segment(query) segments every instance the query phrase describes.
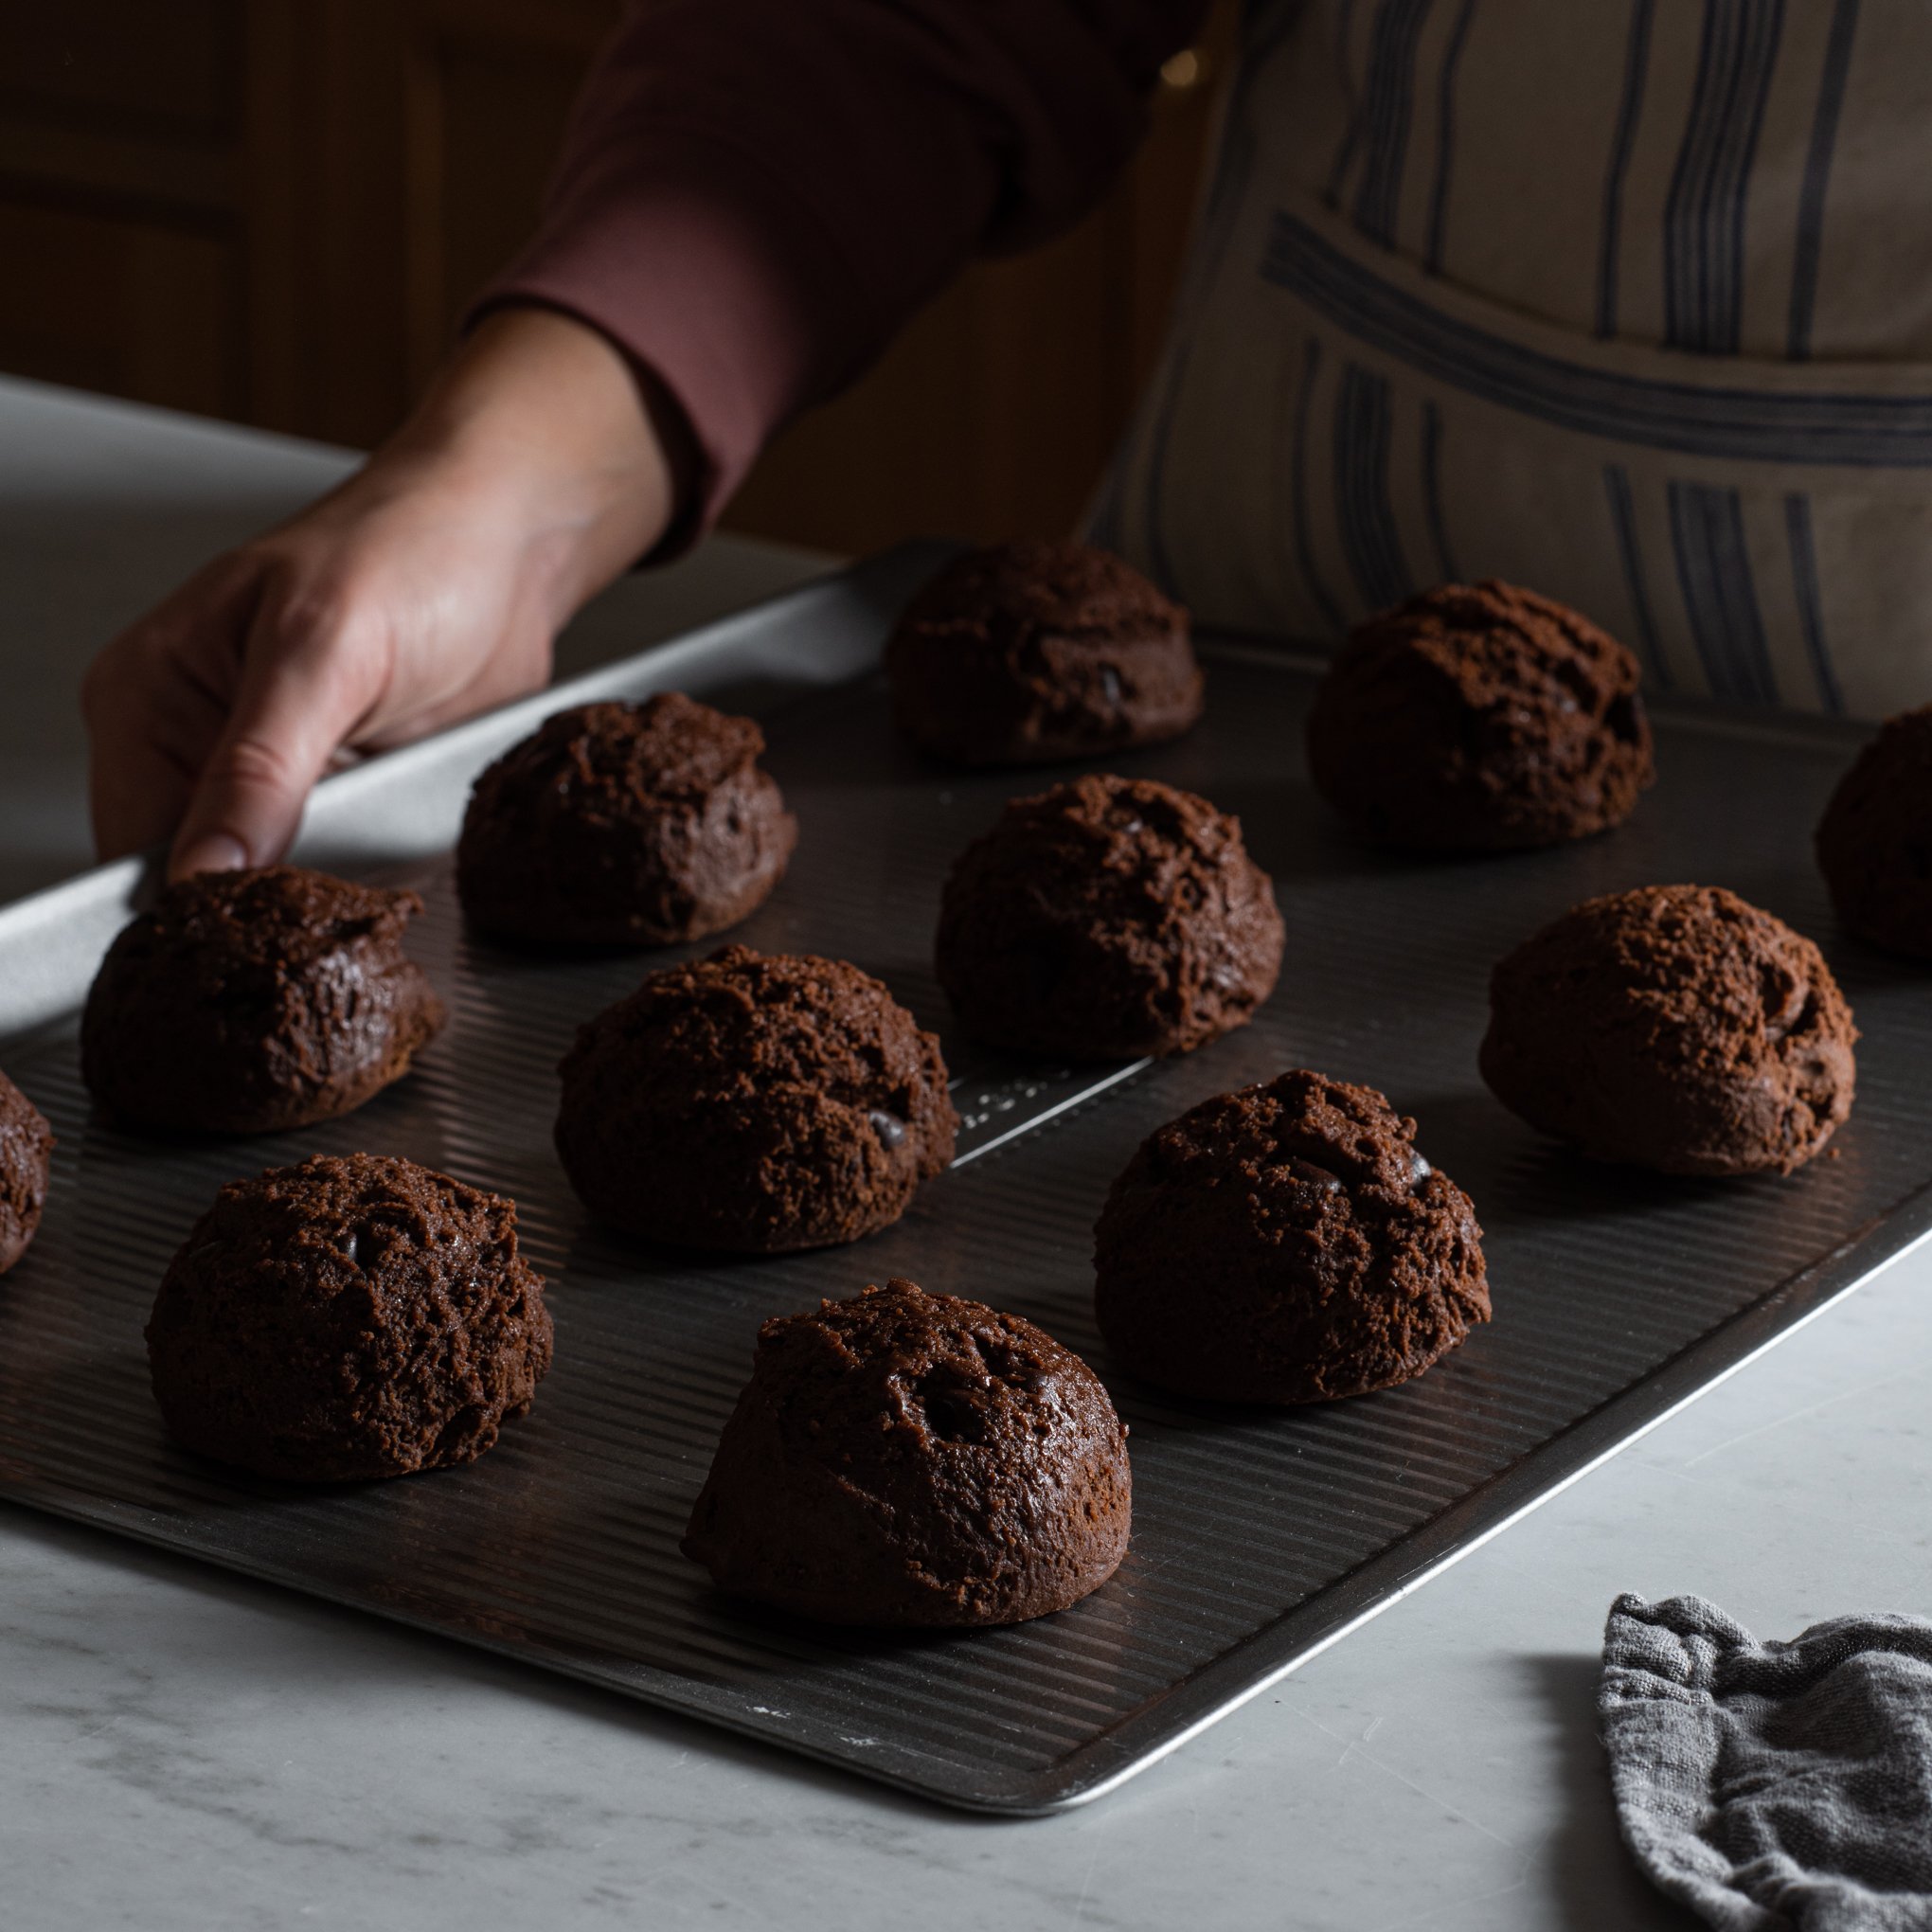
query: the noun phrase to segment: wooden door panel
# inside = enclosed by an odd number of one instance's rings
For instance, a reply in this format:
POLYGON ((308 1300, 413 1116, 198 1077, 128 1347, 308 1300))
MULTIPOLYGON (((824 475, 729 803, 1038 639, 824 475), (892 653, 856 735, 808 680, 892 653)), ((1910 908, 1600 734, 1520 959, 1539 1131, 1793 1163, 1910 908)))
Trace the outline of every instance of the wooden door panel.
POLYGON ((0 200, 0 259, 11 264, 0 308, 0 367, 13 372, 210 415, 235 415, 243 400, 240 259, 233 237, 169 224, 0 200))
POLYGON ((522 245, 533 229, 585 59, 583 51, 433 27, 419 45, 412 106, 412 160, 417 172, 412 249, 417 264, 417 292, 411 318, 417 367, 426 371, 443 352, 468 302, 522 245))
POLYGON ((241 97, 242 0, 9 0, 0 7, 0 112, 47 119, 216 140, 234 133, 241 97))

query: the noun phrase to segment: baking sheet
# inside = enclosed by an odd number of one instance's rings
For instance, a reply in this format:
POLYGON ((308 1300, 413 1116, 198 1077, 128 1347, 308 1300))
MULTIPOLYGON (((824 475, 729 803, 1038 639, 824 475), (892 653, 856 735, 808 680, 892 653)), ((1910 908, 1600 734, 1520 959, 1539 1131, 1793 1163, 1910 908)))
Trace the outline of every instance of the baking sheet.
POLYGON ((285 1136, 174 1147, 126 1136, 90 1117, 76 1071, 72 1013, 137 876, 115 867, 0 914, 0 1057, 61 1135, 48 1221, 27 1261, 0 1286, 0 1494, 549 1667, 951 1802, 991 1811, 1043 1812, 1104 1792, 1429 1575, 1853 1285, 1932 1226, 1932 1009, 1923 976, 1839 938, 1810 862, 1809 831, 1858 733, 1675 714, 1659 719, 1661 783, 1619 833, 1568 850, 1455 863, 1398 861, 1357 849, 1308 792, 1299 747, 1308 671, 1253 652, 1213 653, 1208 721, 1184 743, 1120 758, 1117 768, 1197 789, 1243 816, 1251 849, 1275 876, 1289 935, 1280 989, 1254 1026, 1184 1060, 1129 1068, 1028 1068, 990 1062, 952 1036, 926 955, 945 864, 1012 796, 1061 774, 941 774, 893 741, 871 663, 890 613, 935 561, 931 549, 896 555, 331 782, 313 813, 307 856, 420 886, 430 904, 410 943, 450 1002, 453 1023, 413 1077, 349 1119, 285 1136), (756 947, 839 954, 880 975, 945 1041, 969 1126, 958 1161, 895 1227, 846 1250, 699 1264, 630 1247, 586 1222, 549 1152, 556 1063, 576 1024, 667 957, 536 961, 471 942, 456 919, 445 856, 471 774, 562 702, 674 686, 760 710, 802 837, 792 874, 738 937, 756 947), (902 1637, 821 1632, 724 1602, 675 1547, 763 1318, 899 1274, 1035 1318, 1105 1373, 1133 1432, 1135 1543, 1119 1574, 1073 1612, 1009 1631, 902 1637), (400 1153, 516 1197, 527 1248, 549 1279, 558 1354, 531 1415, 474 1468, 362 1488, 303 1490, 226 1475, 169 1446, 149 1396, 140 1329, 167 1259, 224 1180, 314 1151, 400 1153), (1297 1064, 1377 1085, 1421 1121, 1420 1146, 1473 1194, 1486 1232, 1496 1319, 1417 1385, 1291 1414, 1179 1404, 1113 1374, 1090 1318, 1090 1227, 1107 1186, 1143 1135, 1196 1100, 1297 1064), (1490 962, 1522 935, 1586 893, 1685 879, 1730 886, 1823 943, 1864 1028, 1858 1105, 1830 1156, 1789 1180, 1691 1181, 1593 1168, 1544 1142, 1490 1100, 1475 1071, 1490 962))

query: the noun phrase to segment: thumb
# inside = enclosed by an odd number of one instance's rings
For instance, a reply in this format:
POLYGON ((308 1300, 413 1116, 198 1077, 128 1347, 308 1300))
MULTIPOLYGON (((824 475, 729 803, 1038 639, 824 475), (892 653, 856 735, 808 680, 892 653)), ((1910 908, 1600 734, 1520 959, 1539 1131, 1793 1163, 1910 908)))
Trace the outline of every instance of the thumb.
POLYGON ((305 614, 264 604, 251 629, 232 714, 201 772, 170 853, 170 877, 269 865, 279 860, 295 838, 309 793, 335 752, 377 702, 383 680, 380 654, 367 648, 367 621, 349 613, 305 614))

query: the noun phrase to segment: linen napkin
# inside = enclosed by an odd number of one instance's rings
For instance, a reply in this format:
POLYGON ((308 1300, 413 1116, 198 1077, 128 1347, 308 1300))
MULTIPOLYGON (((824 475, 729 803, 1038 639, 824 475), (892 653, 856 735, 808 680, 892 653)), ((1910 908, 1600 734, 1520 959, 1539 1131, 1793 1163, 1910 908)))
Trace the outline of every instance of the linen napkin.
POLYGON ((1727 1932, 1932 1932, 1932 1621, 1902 1616, 1845 1617, 1816 1624, 1791 1642, 1760 1642, 1718 1607, 1691 1595, 1653 1603, 1626 1593, 1608 1617, 1599 1706, 1623 1837, 1654 1883, 1727 1932))

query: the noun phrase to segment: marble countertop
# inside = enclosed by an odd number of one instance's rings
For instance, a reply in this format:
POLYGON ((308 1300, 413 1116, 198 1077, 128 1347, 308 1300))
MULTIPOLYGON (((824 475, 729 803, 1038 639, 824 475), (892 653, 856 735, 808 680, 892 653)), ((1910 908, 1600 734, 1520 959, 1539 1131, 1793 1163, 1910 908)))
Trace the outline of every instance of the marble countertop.
MULTIPOLYGON (((1648 1888, 1618 1845, 1592 1712, 1596 1652, 1616 1592, 1708 1594, 1764 1636, 1848 1611, 1932 1611, 1923 1497, 1932 1489, 1932 1436, 1922 1392, 1932 1363, 1932 1252, 1923 1249, 1107 1800, 1047 1820, 996 1821, 946 1813, 487 1655, 0 1505, 0 1856, 9 1932, 121 1926, 186 1932, 316 1924, 423 1932, 535 1923, 552 1932, 626 1925, 962 1932, 1092 1928, 1453 1928, 1466 1932, 1690 1925, 1648 1888)), ((0 382, 0 896, 10 896, 85 864, 82 749, 72 697, 89 649, 206 555, 325 488, 348 459, 287 441, 0 382)), ((809 574, 814 559, 718 539, 671 573, 626 582, 564 644, 571 669, 631 649, 809 574)))

